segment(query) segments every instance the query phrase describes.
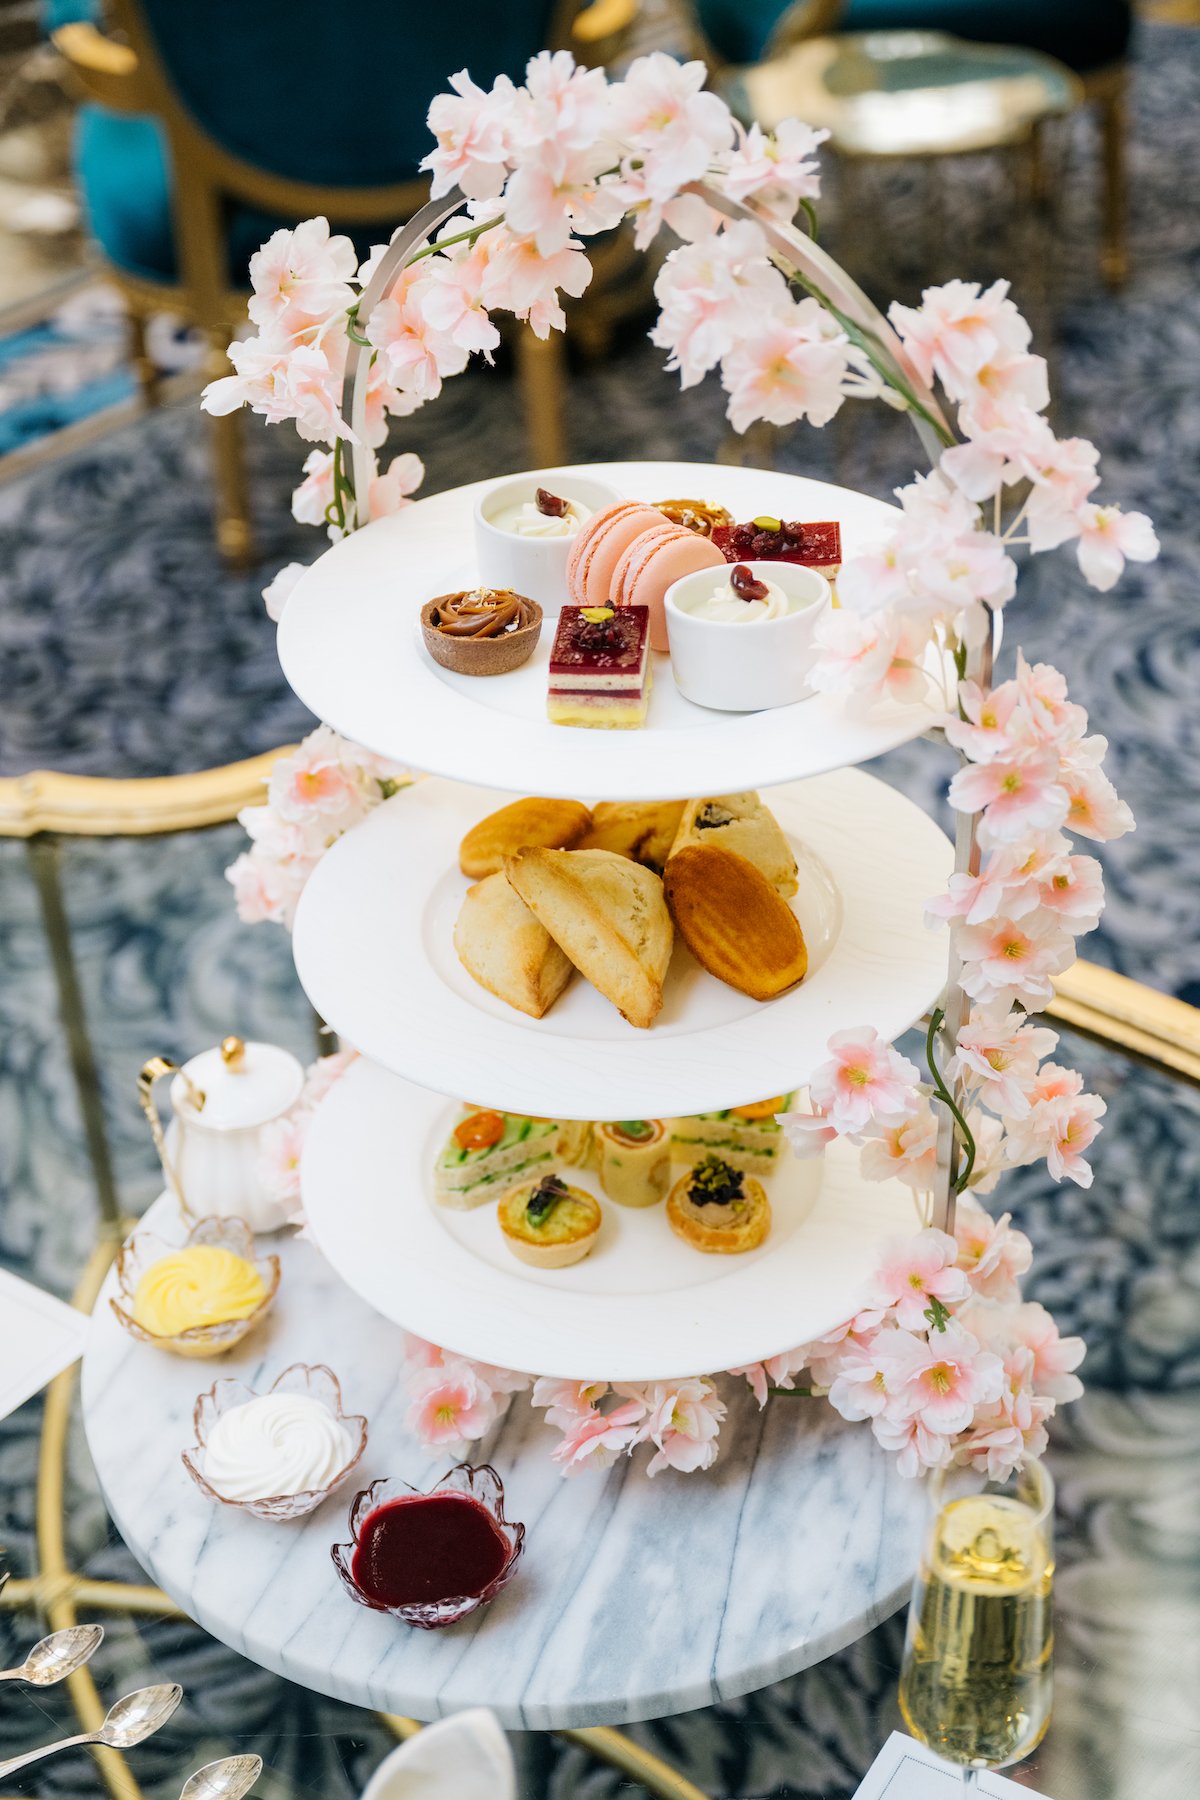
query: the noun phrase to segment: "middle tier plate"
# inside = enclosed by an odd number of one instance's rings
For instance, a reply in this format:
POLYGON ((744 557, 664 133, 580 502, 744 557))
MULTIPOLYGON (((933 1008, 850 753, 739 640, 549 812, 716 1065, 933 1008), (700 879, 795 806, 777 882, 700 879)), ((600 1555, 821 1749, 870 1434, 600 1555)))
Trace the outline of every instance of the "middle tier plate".
POLYGON ((801 1086, 825 1057, 828 1037, 840 1028, 873 1027, 889 1041, 911 1026, 938 998, 948 973, 945 936, 924 926, 924 903, 945 886, 954 858, 948 838, 918 807, 877 778, 849 770, 770 790, 769 803, 798 859, 800 890, 793 903, 809 948, 810 972, 799 986, 771 1003, 758 1003, 705 973, 677 940, 661 1014, 648 1031, 634 1028, 580 976, 540 1021, 519 1013, 478 986, 457 959, 452 929, 468 883, 458 869, 458 845, 465 831, 510 796, 430 778, 394 797, 332 847, 310 877, 296 913, 293 947, 298 975, 315 1008, 348 1043, 391 1071, 439 1092, 502 1110, 575 1120, 692 1114, 751 1102, 801 1086))

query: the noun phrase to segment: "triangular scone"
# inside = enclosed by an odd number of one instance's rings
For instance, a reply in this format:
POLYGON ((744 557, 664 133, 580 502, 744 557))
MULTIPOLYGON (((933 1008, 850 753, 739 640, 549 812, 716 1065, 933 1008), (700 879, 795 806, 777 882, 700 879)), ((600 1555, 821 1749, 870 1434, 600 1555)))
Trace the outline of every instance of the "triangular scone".
POLYGON ((760 871, 782 897, 789 898, 798 892, 797 862, 777 821, 755 791, 695 799, 686 805, 669 854, 673 855, 689 844, 723 847, 744 857, 760 871))
POLYGON ((467 891, 454 928, 454 947, 464 967, 484 989, 531 1017, 541 1018, 569 983, 573 973, 573 965, 500 871, 479 880, 467 891))
POLYGON ((635 1027, 648 1028, 662 1007, 664 982, 673 944, 673 928, 660 877, 623 856, 604 850, 562 851, 530 847, 507 859, 504 868, 510 883, 579 970, 635 1027))

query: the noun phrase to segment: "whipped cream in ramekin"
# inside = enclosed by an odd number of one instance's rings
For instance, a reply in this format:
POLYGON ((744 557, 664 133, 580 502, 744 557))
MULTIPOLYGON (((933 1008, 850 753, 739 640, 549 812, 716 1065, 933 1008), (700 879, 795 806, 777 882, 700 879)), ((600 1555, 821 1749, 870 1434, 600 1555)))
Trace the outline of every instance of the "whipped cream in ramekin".
POLYGON ((759 576, 758 580, 768 589, 764 599, 745 600, 738 595, 727 576, 706 594, 680 601, 681 608, 696 618, 725 623, 754 623, 779 618, 799 609, 789 596, 774 582, 759 576))
POLYGON ((503 508, 489 519, 496 528, 522 537, 538 539, 552 539, 573 537, 590 514, 589 510, 573 501, 568 501, 566 512, 558 516, 543 514, 532 499, 503 508))
POLYGON ((349 1431, 319 1400, 300 1393, 271 1393, 254 1398, 221 1414, 209 1433, 204 1452, 203 1475, 210 1487, 225 1500, 244 1501, 315 1491, 327 1487, 343 1471, 353 1452, 349 1431))

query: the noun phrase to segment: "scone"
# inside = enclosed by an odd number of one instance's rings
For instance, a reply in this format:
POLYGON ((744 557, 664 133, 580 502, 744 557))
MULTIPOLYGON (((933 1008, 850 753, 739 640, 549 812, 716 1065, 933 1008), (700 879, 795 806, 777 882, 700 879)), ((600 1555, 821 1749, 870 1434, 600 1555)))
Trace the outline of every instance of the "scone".
POLYGON ((685 805, 684 801, 642 803, 598 803, 593 807, 591 827, 574 847, 581 849, 602 849, 624 856, 661 874, 679 828, 685 805))
POLYGON ((598 850, 561 851, 531 847, 506 860, 505 872, 509 882, 576 968, 636 1027, 648 1028, 663 1004, 663 985, 673 945, 673 931, 661 880, 654 873, 614 853, 598 850))
POLYGON ((675 1233, 700 1251, 712 1254, 737 1254, 756 1248, 764 1242, 771 1228, 771 1207, 764 1189, 756 1179, 708 1155, 675 1183, 667 1199, 666 1216, 675 1233))
POLYGON ((592 816, 588 807, 577 801, 531 797, 513 802, 482 819, 463 837, 459 852, 460 867, 464 875, 475 880, 500 871, 505 857, 529 846, 569 848, 581 841, 591 825, 592 816))
POLYGON ((503 873, 495 873, 476 883, 466 893, 454 929, 453 940, 460 962, 483 988, 530 1017, 541 1018, 565 988, 573 975, 572 963, 511 886, 503 873))
POLYGON ((669 855, 691 844, 715 845, 738 853, 755 865, 784 899, 798 891, 797 863, 778 823, 757 793, 753 791, 693 800, 685 806, 669 855))
POLYGON ((593 1247, 603 1218, 599 1203, 584 1190, 570 1186, 554 1173, 511 1190, 500 1203, 497 1216, 506 1246, 519 1260, 543 1268, 561 1268, 582 1260, 593 1247))
POLYGON ((677 929, 698 962, 719 979, 758 1000, 771 1000, 804 978, 808 961, 804 938, 794 914, 757 867, 736 852, 709 845, 689 844, 669 858, 664 878, 667 901, 677 929))

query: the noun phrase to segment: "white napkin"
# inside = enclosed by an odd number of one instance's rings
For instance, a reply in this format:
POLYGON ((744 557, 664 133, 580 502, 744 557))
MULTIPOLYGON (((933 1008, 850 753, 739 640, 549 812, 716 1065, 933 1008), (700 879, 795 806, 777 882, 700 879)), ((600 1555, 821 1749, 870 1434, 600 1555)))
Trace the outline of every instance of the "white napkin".
POLYGON ((6 1417, 82 1354, 89 1321, 86 1315, 33 1285, 0 1268, 0 1419, 6 1417))
POLYGON ((394 1750, 377 1769, 362 1796, 362 1800, 517 1800, 514 1764, 507 1739, 494 1714, 486 1708, 472 1708, 428 1726, 394 1750))
MULTIPOLYGON (((854 1800, 963 1800, 963 1780, 961 1772, 904 1733, 893 1732, 855 1793, 854 1800)), ((1015 1783, 992 1771, 980 1771, 975 1791, 982 1800, 1048 1800, 1047 1796, 1015 1783)))

